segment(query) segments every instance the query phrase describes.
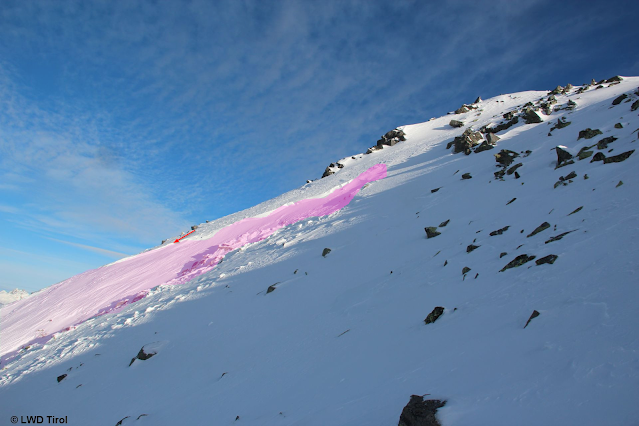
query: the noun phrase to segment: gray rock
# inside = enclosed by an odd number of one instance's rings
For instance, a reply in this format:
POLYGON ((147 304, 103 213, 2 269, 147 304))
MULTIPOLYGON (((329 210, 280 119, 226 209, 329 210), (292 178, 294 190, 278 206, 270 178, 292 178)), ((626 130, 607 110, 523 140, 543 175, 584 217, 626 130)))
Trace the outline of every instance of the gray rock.
POLYGON ((512 199, 505 205, 508 205, 514 202, 514 200, 515 202, 517 198, 516 197, 512 199))
POLYGON ((501 235, 509 229, 509 226, 506 226, 502 228, 495 231, 490 232, 490 234, 488 235, 492 236, 501 235))
POLYGON ((325 170, 325 171, 322 176, 322 178, 328 177, 329 176, 335 173, 330 167, 327 167, 325 170))
POLYGON ((564 90, 564 88, 562 86, 558 85, 555 89, 550 92, 550 94, 554 95, 561 94, 564 90))
POLYGON ((266 294, 268 294, 272 292, 277 288, 276 285, 277 284, 278 284, 277 282, 276 284, 270 285, 267 289, 267 290, 266 294))
POLYGON ((597 149, 601 150, 606 149, 608 148, 608 144, 609 144, 617 140, 617 138, 613 136, 609 136, 609 137, 604 138, 597 143, 597 149))
POLYGON ((523 166, 523 163, 517 163, 517 164, 508 169, 506 173, 507 175, 511 175, 516 172, 516 170, 522 166, 523 166))
POLYGON ((482 102, 482 98, 478 96, 474 102, 474 104, 478 104, 478 103, 482 102))
POLYGON ((621 162, 624 161, 631 156, 634 151, 635 150, 631 150, 615 156, 609 157, 603 159, 604 164, 615 163, 621 162))
POLYGON ((468 128, 462 135, 455 138, 453 142, 454 146, 454 153, 464 152, 468 156, 471 152, 471 148, 479 144, 483 139, 483 135, 479 132, 473 131, 472 128, 468 128))
POLYGON ((501 258, 507 255, 507 252, 501 252, 500 254, 500 258, 501 258))
POLYGON ((445 405, 447 401, 435 400, 423 400, 423 396, 412 395, 408 404, 404 408, 400 416, 398 426, 441 426, 436 417, 437 410, 445 405))
POLYGON ((493 145, 495 145, 500 139, 496 134, 492 133, 488 133, 486 136, 486 140, 488 144, 493 145))
POLYGON ((636 100, 631 106, 631 111, 634 111, 638 109, 639 107, 639 100, 636 100))
POLYGON ((472 177, 470 173, 466 173, 462 174, 462 180, 472 179, 472 177))
POLYGON ((500 272, 504 272, 505 270, 513 268, 518 267, 530 261, 535 259, 536 256, 528 256, 527 254, 523 254, 516 257, 516 258, 511 261, 500 270, 500 272))
POLYGON ((581 160, 591 157, 593 153, 593 151, 589 151, 588 148, 590 147, 583 147, 579 152, 577 155, 580 161, 581 160))
POLYGON ((58 383, 65 379, 67 376, 67 374, 62 374, 64 375, 61 375, 57 377, 57 381, 58 383))
POLYGON ((598 129, 593 129, 587 128, 579 132, 578 140, 582 138, 589 139, 601 134, 603 133, 598 129))
POLYGON ((503 149, 497 154, 495 154, 496 162, 505 167, 509 166, 513 162, 515 158, 519 157, 519 153, 512 151, 503 149))
POLYGON ((424 319, 425 324, 430 324, 435 322, 444 312, 444 308, 442 307, 435 307, 431 313, 429 313, 425 320, 424 319))
POLYGON ((469 245, 468 245, 466 250, 468 254, 469 253, 480 247, 480 246, 472 244, 471 244, 469 245))
POLYGON ((583 206, 581 206, 579 207, 569 214, 567 215, 569 216, 578 212, 582 210, 583 208, 583 206))
POLYGON ((557 255, 551 254, 537 260, 536 259, 536 263, 538 266, 544 264, 553 264, 558 257, 557 255))
POLYGON ((557 156, 557 166, 559 166, 571 159, 574 157, 568 152, 566 147, 560 145, 555 147, 556 152, 557 156))
POLYGON ((475 153, 479 153, 484 151, 493 149, 494 147, 486 141, 483 141, 474 151, 475 153))
POLYGON ((468 273, 470 270, 471 272, 471 268, 470 268, 466 266, 462 269, 462 274, 464 274, 464 275, 468 273))
POLYGON ((523 117, 526 124, 532 124, 539 123, 543 122, 543 121, 539 115, 532 109, 531 108, 527 108, 524 113, 523 117))
POLYGON ((628 95, 627 94, 623 94, 613 100, 612 105, 617 105, 621 103, 622 101, 626 99, 628 95))
POLYGON ((136 359, 142 360, 146 360, 152 357, 158 353, 150 350, 146 351, 144 345, 140 350, 136 356, 131 361, 129 365, 130 367, 136 359))
POLYGON ((443 227, 447 226, 447 225, 450 221, 450 219, 447 220, 439 224, 439 227, 443 227))
POLYGON ((191 225, 191 230, 195 230, 199 227, 197 225, 193 225, 192 227, 191 225))
POLYGON ((606 80, 605 79, 605 83, 608 83, 619 82, 623 81, 623 78, 619 76, 615 76, 610 78, 606 80))
POLYGON ((432 188, 431 193, 435 193, 439 191, 441 188, 442 187, 438 187, 438 188, 433 189, 432 188))
POLYGON ((535 229, 533 232, 528 235, 527 234, 527 238, 531 237, 547 229, 551 226, 548 222, 544 222, 536 228, 535 229))
POLYGON ((533 319, 539 316, 541 314, 537 311, 535 309, 527 321, 524 327, 524 329, 528 326, 532 319, 533 319))
POLYGON ((462 121, 456 120, 451 120, 449 123, 450 126, 454 128, 459 128, 464 126, 464 124, 462 121))
POLYGON ((621 123, 616 123, 614 126, 614 128, 620 129, 624 127, 623 126, 621 123))
POLYGON ((591 163, 597 161, 604 161, 606 158, 604 154, 600 152, 597 152, 593 157, 591 161, 590 161, 591 163))
POLYGON ((427 235, 427 239, 433 238, 441 234, 441 233, 437 231, 437 227, 426 227, 424 228, 427 235))
POLYGON ((468 106, 464 104, 465 105, 463 105, 455 111, 455 114, 458 114, 465 113, 471 110, 471 107, 468 106))
POLYGON ((323 257, 326 257, 331 251, 331 249, 329 248, 324 248, 322 254, 323 257))
POLYGON ((560 234, 556 236, 551 237, 549 240, 545 241, 545 244, 561 240, 562 238, 572 232, 574 232, 574 230, 572 231, 568 231, 560 234))

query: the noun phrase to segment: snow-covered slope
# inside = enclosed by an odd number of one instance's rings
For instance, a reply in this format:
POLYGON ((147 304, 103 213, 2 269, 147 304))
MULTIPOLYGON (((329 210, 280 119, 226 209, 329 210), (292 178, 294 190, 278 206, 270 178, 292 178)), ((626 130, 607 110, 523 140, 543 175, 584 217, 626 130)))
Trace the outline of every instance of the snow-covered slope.
POLYGON ((223 235, 239 221, 267 217, 284 206, 299 206, 303 200, 330 197, 378 164, 386 165, 387 176, 349 192, 354 197, 347 206, 297 216, 262 240, 247 238, 247 229, 226 238, 243 243, 224 251, 223 261, 180 285, 152 285, 141 299, 80 323, 74 315, 87 305, 59 305, 82 297, 58 297, 84 291, 90 297, 97 284, 75 287, 58 284, 55 291, 43 291, 0 311, 0 352, 4 355, 0 383, 0 418, 3 423, 13 416, 66 416, 70 425, 116 425, 230 424, 267 425, 395 425, 411 393, 448 401, 437 413, 442 425, 566 425, 635 424, 639 414, 639 358, 636 261, 639 246, 637 153, 620 162, 590 161, 635 150, 639 121, 636 110, 638 78, 629 77, 617 84, 568 89, 544 115, 540 100, 547 102, 548 92, 523 92, 482 101, 466 112, 402 127, 407 140, 390 147, 340 160, 336 173, 248 210, 203 225, 176 245, 161 247, 101 269, 128 264, 152 253, 154 261, 127 271, 132 282, 164 264, 162 253, 180 248, 185 254, 171 259, 176 274, 202 260, 186 249, 223 235), (507 121, 502 115, 514 110, 519 114, 528 102, 544 122, 525 125, 524 120, 503 131, 493 150, 455 154, 445 147, 471 124, 475 130, 507 121), (48 313, 65 312, 52 329, 28 321, 46 308, 48 313), (591 147, 571 164, 557 168, 557 144, 575 155, 584 147, 591 147), (495 155, 504 149, 519 154, 507 168, 498 167, 495 155), (429 325, 423 320, 437 307, 444 308, 443 315, 429 325), (7 323, 15 327, 9 345, 3 340, 7 323), (600 130, 592 139, 578 138, 581 130, 600 130), (436 227, 440 234, 427 239, 424 227, 436 227), (505 269, 508 262, 532 258, 521 266, 505 269), (451 128, 450 119, 464 121, 465 128, 451 128), (563 116, 570 124, 551 130, 563 116), (533 311, 540 313, 523 328, 533 311), (75 326, 62 333, 66 321, 75 326), (549 227, 530 235, 545 222, 549 227))
POLYGON ((27 291, 15 288, 9 292, 5 291, 0 291, 0 305, 6 305, 25 298, 31 295, 27 291))

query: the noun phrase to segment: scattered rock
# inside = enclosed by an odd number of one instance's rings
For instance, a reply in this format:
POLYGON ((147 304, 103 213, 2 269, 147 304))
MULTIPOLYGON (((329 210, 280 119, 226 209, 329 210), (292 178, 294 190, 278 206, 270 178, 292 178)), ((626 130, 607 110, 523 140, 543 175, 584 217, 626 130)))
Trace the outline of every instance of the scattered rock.
POLYGON ((449 123, 450 126, 454 128, 459 128, 464 126, 464 124, 462 121, 456 120, 451 120, 449 123))
POLYGON ((441 426, 436 417, 437 410, 445 405, 447 401, 435 400, 423 400, 423 396, 411 395, 409 403, 404 408, 400 416, 398 426, 441 426))
POLYGON ((501 252, 500 254, 500 258, 501 258, 507 255, 507 252, 501 252))
POLYGON ((613 100, 612 105, 617 105, 621 103, 621 102, 627 98, 627 94, 623 94, 613 100))
POLYGON ((437 187, 439 188, 432 189, 431 192, 431 193, 435 193, 441 189, 441 187, 437 187))
POLYGON ((526 124, 532 124, 539 123, 543 122, 543 121, 539 115, 532 109, 531 108, 527 108, 524 113, 523 117, 526 124))
POLYGON ((501 235, 510 228, 508 227, 510 226, 506 226, 502 228, 491 232, 490 233, 489 235, 492 236, 501 235))
POLYGON ((447 220, 439 224, 439 227, 443 227, 447 226, 447 225, 450 221, 450 219, 447 220))
POLYGON ((504 123, 503 122, 496 126, 497 127, 488 128, 484 128, 485 133, 497 133, 507 129, 518 123, 519 119, 519 117, 515 116, 508 121, 504 123))
POLYGON ((266 294, 268 294, 272 292, 276 289, 276 284, 279 284, 277 283, 272 285, 271 284, 268 288, 266 294))
POLYGON ((424 228, 427 235, 427 239, 433 238, 441 234, 441 233, 437 231, 437 227, 426 227, 424 228))
POLYGON ((537 260, 536 259, 536 263, 537 265, 548 264, 553 264, 558 257, 557 255, 551 254, 537 260))
POLYGON ((569 216, 578 212, 582 210, 583 208, 583 206, 581 206, 579 207, 569 214, 567 215, 569 216))
POLYGON ((589 151, 588 148, 590 147, 585 147, 581 148, 577 155, 580 161, 581 160, 588 158, 592 155, 594 151, 589 151))
POLYGON ((508 169, 506 173, 508 175, 512 175, 519 167, 523 166, 523 163, 517 163, 517 164, 508 169))
POLYGON ((405 141, 405 133, 399 129, 395 129, 388 132, 381 137, 377 142, 377 147, 381 147, 385 145, 388 146, 393 146, 397 143, 401 141, 405 141))
POLYGON ((477 145, 483 140, 483 135, 479 132, 473 131, 472 128, 468 128, 461 136, 455 137, 453 142, 454 148, 454 153, 458 153, 463 152, 468 156, 472 151, 470 149, 477 145))
POLYGON ((472 269, 466 266, 462 269, 462 274, 464 275, 468 273, 468 272, 472 269))
POLYGON ((474 102, 474 104, 478 104, 478 103, 482 102, 482 98, 478 96, 474 102))
POLYGON ((635 111, 635 110, 639 109, 639 100, 636 100, 631 106, 631 111, 635 111))
POLYGON ((494 145, 501 139, 494 133, 488 133, 486 136, 486 140, 488 144, 493 145, 494 145))
POLYGON ((466 250, 468 254, 481 246, 471 244, 469 245, 468 245, 466 250))
POLYGON ((506 167, 513 163, 515 158, 519 157, 519 154, 516 152, 504 149, 503 149, 497 154, 495 154, 496 162, 501 165, 505 167, 506 167))
POLYGON ((462 174, 462 179, 464 180, 468 179, 472 179, 472 177, 470 173, 466 173, 462 174))
POLYGON ((604 138, 597 143, 597 149, 601 150, 606 149, 608 148, 608 144, 609 144, 617 140, 617 138, 613 136, 609 136, 609 137, 604 138))
POLYGON ((547 244, 556 241, 560 240, 565 236, 572 232, 574 232, 574 230, 572 231, 568 231, 552 237, 544 243, 547 244))
POLYGON ((604 164, 615 163, 621 162, 624 161, 631 156, 634 152, 634 150, 631 150, 615 156, 609 157, 603 159, 604 164))
POLYGON ((573 155, 568 152, 567 147, 560 145, 559 145, 555 147, 555 148, 557 156, 557 165, 558 167, 564 163, 568 162, 569 160, 573 158, 573 155))
POLYGON ((599 152, 597 152, 593 157, 591 161, 590 161, 591 163, 597 161, 604 161, 606 157, 605 156, 603 153, 599 152))
POLYGON ((335 173, 330 167, 328 167, 326 168, 321 178, 324 178, 329 176, 335 173))
POLYGON ((67 374, 63 374, 57 377, 57 381, 58 383, 65 379, 67 376, 67 374))
POLYGON ((548 222, 544 222, 536 228, 535 229, 533 232, 528 235, 527 234, 527 238, 531 237, 547 229, 551 226, 548 222))
POLYGON ((493 149, 495 147, 491 145, 486 141, 483 141, 474 151, 475 153, 479 153, 484 151, 493 149))
POLYGON ((598 129, 593 129, 587 128, 579 132, 578 140, 582 138, 589 139, 601 134, 603 133, 598 129))
POLYGON ((130 417, 131 416, 127 416, 123 418, 117 422, 115 426, 120 426, 122 425, 124 420, 130 417))
POLYGON ((460 114, 468 112, 477 107, 472 107, 474 106, 463 104, 465 105, 463 105, 455 111, 455 114, 460 114))
POLYGON ((564 90, 564 88, 562 86, 558 85, 555 89, 550 92, 549 94, 556 95, 561 94, 564 90))
POLYGON ((508 205, 514 202, 517 198, 516 197, 512 199, 505 205, 508 205))
POLYGON ((511 261, 500 270, 500 272, 504 272, 505 270, 513 268, 518 267, 530 261, 535 259, 536 256, 528 256, 527 254, 523 254, 516 257, 516 258, 511 261))
POLYGON ((149 349, 148 348, 145 352, 145 346, 143 346, 140 350, 136 356, 131 361, 129 365, 130 367, 136 359, 142 360, 146 360, 152 357, 157 354, 157 351, 149 349))
POLYGON ((619 76, 616 76, 612 77, 607 80, 605 80, 605 84, 606 83, 620 82, 623 81, 623 78, 619 76))
POLYGON ((623 185, 623 181, 620 180, 616 186, 617 187, 619 187, 623 185))
POLYGON ((324 248, 322 254, 323 257, 326 257, 331 251, 331 249, 329 248, 324 248))
POLYGON ((533 319, 539 316, 541 314, 538 311, 534 310, 533 312, 526 323, 524 327, 524 329, 526 328, 531 321, 533 319))
POLYGON ((614 126, 614 128, 620 129, 624 127, 623 126, 621 123, 616 123, 614 126))
POLYGON ((570 125, 571 123, 572 122, 567 122, 565 117, 563 117, 557 120, 557 124, 550 129, 551 132, 556 129, 561 129, 566 127, 570 125))
POLYGON ((425 324, 429 324, 433 323, 442 315, 444 311, 444 307, 435 307, 431 313, 429 313, 425 320, 424 319, 425 324))

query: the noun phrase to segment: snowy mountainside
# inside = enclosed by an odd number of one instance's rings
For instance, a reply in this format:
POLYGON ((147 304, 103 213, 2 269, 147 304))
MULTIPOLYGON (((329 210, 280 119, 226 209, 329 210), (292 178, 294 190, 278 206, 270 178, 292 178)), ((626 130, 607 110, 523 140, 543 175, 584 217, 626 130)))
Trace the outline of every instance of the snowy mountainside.
MULTIPOLYGON (((469 109, 420 124, 401 126, 407 140, 340 160, 334 174, 235 215, 205 224, 176 244, 209 240, 240 220, 266 216, 280 207, 331 194, 379 163, 387 166, 387 177, 365 184, 348 205, 326 216, 309 217, 280 228, 267 238, 228 251, 217 266, 183 284, 153 286, 140 300, 51 334, 51 339, 31 342, 40 329, 23 328, 23 348, 8 358, 0 321, 0 351, 4 355, 0 380, 0 418, 3 423, 12 416, 67 416, 69 425, 205 425, 397 425, 401 411, 413 394, 447 402, 436 412, 441 425, 566 425, 635 424, 639 414, 639 362, 636 260, 639 250, 637 152, 618 162, 604 160, 637 149, 637 77, 556 92, 556 103, 544 108, 549 92, 532 91, 500 96, 476 103, 469 109), (455 144, 468 127, 487 130, 513 119, 503 117, 513 110, 522 118, 499 133, 495 147, 486 151, 454 154, 455 144), (558 144, 573 155, 572 163, 556 169, 558 144), (494 156, 506 149, 515 154, 511 164, 500 166, 494 156), (428 325, 424 319, 439 306, 444 314, 428 325), (529 106, 543 122, 525 124, 529 106), (451 119, 463 122, 463 128, 450 127, 451 119), (430 228, 436 235, 428 239, 424 228, 430 228), (539 314, 523 329, 534 310, 539 314)), ((11 304, 12 313, 35 304, 33 300, 11 304)), ((168 247, 151 249, 160 254, 168 247)))
POLYGON ((16 288, 16 289, 9 291, 10 292, 4 291, 0 291, 0 305, 4 305, 9 304, 27 297, 31 294, 27 291, 16 288))

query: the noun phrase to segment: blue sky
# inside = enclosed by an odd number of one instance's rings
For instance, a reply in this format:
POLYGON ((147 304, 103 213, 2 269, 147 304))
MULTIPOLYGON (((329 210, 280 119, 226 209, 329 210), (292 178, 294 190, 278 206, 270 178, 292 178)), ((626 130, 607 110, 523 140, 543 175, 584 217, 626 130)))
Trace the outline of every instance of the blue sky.
POLYGON ((639 7, 637 1, 588 1, 560 2, 540 0, 512 1, 147 1, 1 1, 0 6, 0 290, 18 287, 33 291, 130 254, 134 254, 196 224, 244 209, 319 177, 328 163, 367 149, 385 132, 400 125, 428 121, 477 98, 524 90, 542 90, 617 75, 639 75, 639 61, 636 23, 639 7))

